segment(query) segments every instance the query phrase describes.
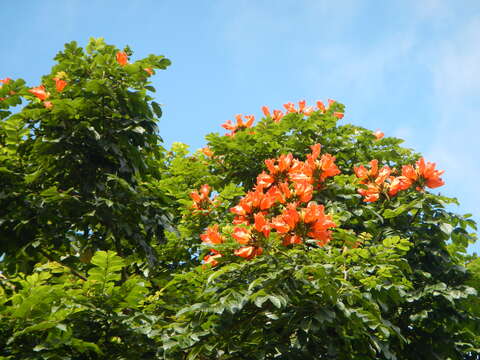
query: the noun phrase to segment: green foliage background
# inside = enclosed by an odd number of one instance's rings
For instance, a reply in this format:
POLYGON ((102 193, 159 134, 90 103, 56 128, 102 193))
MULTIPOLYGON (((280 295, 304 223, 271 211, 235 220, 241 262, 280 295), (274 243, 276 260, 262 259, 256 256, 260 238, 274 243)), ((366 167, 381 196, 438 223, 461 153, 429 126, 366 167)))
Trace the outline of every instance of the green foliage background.
MULTIPOLYGON (((169 151, 162 147, 156 124, 162 114, 145 68, 163 70, 171 63, 162 56, 152 55, 120 67, 114 56, 119 50, 100 39, 92 39, 84 50, 72 42, 55 58, 57 63, 43 79, 53 105, 50 110, 30 93, 21 78, 0 87, 0 161, 0 309, 0 359, 419 359, 480 359, 480 307, 476 291, 480 289, 480 265, 477 257, 466 254, 466 247, 476 239, 474 222, 466 215, 453 214, 446 207, 457 200, 427 192, 405 191, 393 198, 371 203, 363 203, 352 168, 378 158, 380 164, 398 168, 414 162, 420 155, 400 146, 402 140, 388 137, 378 141, 370 130, 348 124, 340 125, 333 113, 344 109, 338 102, 324 113, 318 111, 306 118, 297 112, 286 115, 278 124, 266 116, 251 129, 237 132, 233 138, 211 133, 206 138, 214 156, 189 152, 186 144, 175 143, 169 151), (338 225, 330 243, 322 249, 307 243, 287 248, 274 238, 264 245, 264 254, 249 261, 229 254, 237 246, 228 232, 233 216, 228 210, 254 185, 257 175, 265 169, 264 160, 288 153, 303 161, 315 143, 322 143, 322 152, 334 155, 341 174, 329 180, 314 200, 324 205, 338 225), (201 259, 210 250, 198 240, 207 226, 217 223, 223 226, 227 240, 221 247, 224 254, 217 267, 201 266, 201 259), (217 206, 209 212, 193 213, 189 194, 207 182, 217 194, 217 206), (62 93, 55 90, 53 78, 64 71, 68 85, 62 93), (22 103, 20 111, 9 109, 22 103)), ((130 48, 123 49, 131 57, 130 48)))

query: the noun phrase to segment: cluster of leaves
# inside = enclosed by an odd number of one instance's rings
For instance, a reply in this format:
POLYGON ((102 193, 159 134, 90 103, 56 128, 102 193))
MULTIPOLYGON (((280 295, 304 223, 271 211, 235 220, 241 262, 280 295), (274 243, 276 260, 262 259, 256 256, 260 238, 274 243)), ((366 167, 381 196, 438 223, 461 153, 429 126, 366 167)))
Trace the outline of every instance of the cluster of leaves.
POLYGON ((155 125, 162 112, 147 91, 154 91, 148 80, 154 69, 164 69, 170 62, 156 55, 129 64, 130 48, 119 50, 93 38, 85 51, 72 42, 56 58, 58 62, 38 87, 27 89, 23 80, 5 80, 0 90, 0 254, 0 359, 418 359, 480 359, 479 261, 465 252, 468 245, 475 241, 475 222, 448 210, 455 200, 424 190, 442 185, 441 173, 409 149, 401 147, 401 139, 385 137, 355 125, 340 125, 345 110, 336 100, 307 107, 306 102, 284 104, 286 111, 263 109, 264 116, 256 125, 254 116, 237 115, 236 124, 226 121, 227 136, 216 133, 207 135, 208 146, 191 154, 185 144, 175 143, 170 151, 163 149, 155 125), (324 225, 322 234, 309 230, 310 216, 324 225), (28 104, 14 114, 7 110, 26 99, 28 104), (266 198, 263 208, 254 202, 266 198))
POLYGON ((154 342, 147 337, 151 320, 146 318, 139 310, 144 302, 150 285, 142 278, 134 276, 119 284, 125 263, 115 252, 98 251, 91 259, 91 267, 86 278, 80 279, 74 276, 62 264, 51 262, 37 267, 31 275, 20 273, 6 281, 7 288, 0 301, 0 311, 2 322, 0 329, 0 359, 65 359, 90 358, 143 359, 151 357, 155 354, 154 342))

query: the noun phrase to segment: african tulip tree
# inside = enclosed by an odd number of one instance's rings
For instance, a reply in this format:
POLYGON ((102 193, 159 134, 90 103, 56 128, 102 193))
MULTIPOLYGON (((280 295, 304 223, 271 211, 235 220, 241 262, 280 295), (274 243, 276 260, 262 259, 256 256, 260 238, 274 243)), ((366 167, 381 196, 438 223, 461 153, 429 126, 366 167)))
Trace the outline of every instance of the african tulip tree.
POLYGON ((199 358, 298 359, 417 359, 420 353, 423 358, 477 358, 479 319, 462 305, 474 298, 476 291, 465 283, 468 277, 463 264, 466 246, 476 238, 467 229, 476 225, 468 218, 446 211, 445 205, 457 201, 432 192, 444 184, 441 170, 419 155, 400 146, 401 140, 348 124, 343 125, 344 107, 330 99, 326 105, 320 101, 313 107, 304 102, 286 103, 283 110, 262 109, 264 116, 256 124, 254 116, 236 115, 236 124, 229 121, 222 125, 229 133, 207 135, 208 146, 190 156, 180 143, 174 146, 164 186, 185 205, 177 211, 179 233, 169 235, 169 243, 191 250, 189 258, 179 259, 180 263, 203 260, 203 266, 176 276, 156 298, 159 302, 182 301, 170 315, 174 321, 165 327, 164 356, 201 354, 199 358))
POLYGON ((0 251, 5 254, 0 266, 0 359, 357 359, 478 359, 480 347, 476 260, 469 259, 464 251, 476 236, 468 232, 476 223, 445 208, 456 200, 435 193, 445 183, 436 164, 401 146, 401 140, 346 123, 343 105, 336 101, 286 103, 283 110, 262 107, 262 117, 237 115, 222 125, 228 132, 208 134, 206 147, 190 154, 187 145, 175 143, 170 151, 163 150, 155 125, 161 109, 146 92, 155 69, 164 69, 170 61, 156 55, 135 61, 130 48, 120 50, 94 38, 84 50, 71 43, 55 59, 59 62, 37 86, 27 87, 22 80, 1 79, 0 99, 0 179, 2 186, 0 214, 0 251), (28 104, 17 113, 8 113, 8 108, 20 104, 23 98, 28 104), (463 266, 467 263, 474 276, 463 266))

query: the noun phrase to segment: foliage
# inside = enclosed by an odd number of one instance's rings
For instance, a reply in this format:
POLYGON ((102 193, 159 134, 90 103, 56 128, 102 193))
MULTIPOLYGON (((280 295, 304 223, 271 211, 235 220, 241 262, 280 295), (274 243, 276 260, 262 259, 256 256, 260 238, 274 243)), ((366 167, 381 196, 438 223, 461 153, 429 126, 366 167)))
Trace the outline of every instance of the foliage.
POLYGON ((8 296, 3 300, 2 323, 2 359, 40 359, 91 358, 144 359, 155 354, 154 342, 145 335, 150 321, 139 310, 142 305, 149 286, 145 280, 135 276, 118 285, 124 262, 115 252, 97 251, 91 260, 93 266, 89 271, 89 275, 85 280, 75 277, 65 267, 58 263, 50 262, 45 265, 37 267, 31 275, 20 274, 8 281, 9 286, 20 288, 16 292, 7 291, 8 296), (12 304, 5 307, 5 302, 12 304))
POLYGON ((418 359, 480 359, 479 258, 466 254, 466 247, 476 239, 474 221, 450 211, 456 200, 429 191, 443 185, 442 173, 411 150, 401 147, 401 140, 349 124, 341 125, 345 107, 334 100, 308 107, 305 102, 285 104, 285 112, 263 108, 264 117, 255 125, 255 117, 237 115, 236 121, 223 124, 229 135, 207 134, 208 146, 191 154, 185 144, 175 143, 169 151, 163 149, 155 126, 162 109, 146 91, 155 91, 148 82, 155 69, 164 69, 170 61, 155 55, 130 63, 131 49, 120 50, 93 38, 84 51, 72 42, 55 58, 58 62, 38 87, 27 88, 23 80, 3 79, 0 94, 0 253, 4 253, 0 272, 0 359, 418 359), (26 100, 28 104, 16 112, 8 110, 26 100))
POLYGON ((171 63, 162 56, 151 55, 144 59, 122 66, 115 61, 116 48, 105 44, 102 39, 92 39, 84 51, 74 42, 68 44, 55 58, 57 62, 50 74, 43 77, 41 87, 26 89, 23 80, 11 81, 2 87, 1 94, 13 94, 0 103, 0 109, 19 104, 22 97, 28 104, 12 116, 9 110, 0 110, 0 117, 6 118, 0 125, 0 162, 2 189, 0 252, 7 253, 3 267, 28 271, 41 255, 57 260, 64 256, 64 263, 74 262, 79 255, 88 261, 94 249, 114 249, 125 257, 143 249, 142 260, 148 255, 150 262, 154 260, 152 244, 162 240, 166 217, 164 209, 167 203, 162 194, 149 181, 150 177, 159 178, 158 164, 162 156, 156 122, 161 113, 160 107, 147 92, 156 90, 149 85, 149 73, 144 69, 164 69, 171 63), (62 86, 56 85, 63 80, 62 86))

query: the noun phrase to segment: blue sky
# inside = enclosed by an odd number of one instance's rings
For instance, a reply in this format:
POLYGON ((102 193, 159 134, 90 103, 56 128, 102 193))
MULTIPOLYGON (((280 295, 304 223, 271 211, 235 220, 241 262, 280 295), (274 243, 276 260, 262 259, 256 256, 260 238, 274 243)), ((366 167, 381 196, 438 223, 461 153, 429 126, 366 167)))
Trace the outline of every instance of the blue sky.
MULTIPOLYGON (((480 219, 480 194, 477 190, 480 168, 478 135, 480 131, 480 2, 476 0, 400 0, 396 1, 364 0, 270 0, 153 1, 143 0, 116 1, 52 0, 33 0, 2 2, 0 44, 0 77, 23 77, 29 85, 37 85, 41 75, 48 72, 54 56, 68 41, 75 40, 84 46, 90 37, 104 37, 107 42, 118 46, 131 45, 137 58, 152 53, 164 55, 172 60, 172 67, 154 76, 157 100, 165 106, 159 129, 168 147, 174 141, 188 142, 194 150, 204 145, 203 135, 213 131, 224 131, 218 126, 238 113, 259 115, 262 104, 279 109, 284 102, 306 99, 308 103, 333 98, 346 105, 346 116, 342 121, 384 131, 386 135, 401 137, 407 146, 416 149, 447 172, 443 177, 447 185, 440 189, 443 194, 457 197, 462 205, 456 210, 461 213, 473 213, 476 220, 480 219)), ((480 244, 471 248, 480 253, 480 244)))

